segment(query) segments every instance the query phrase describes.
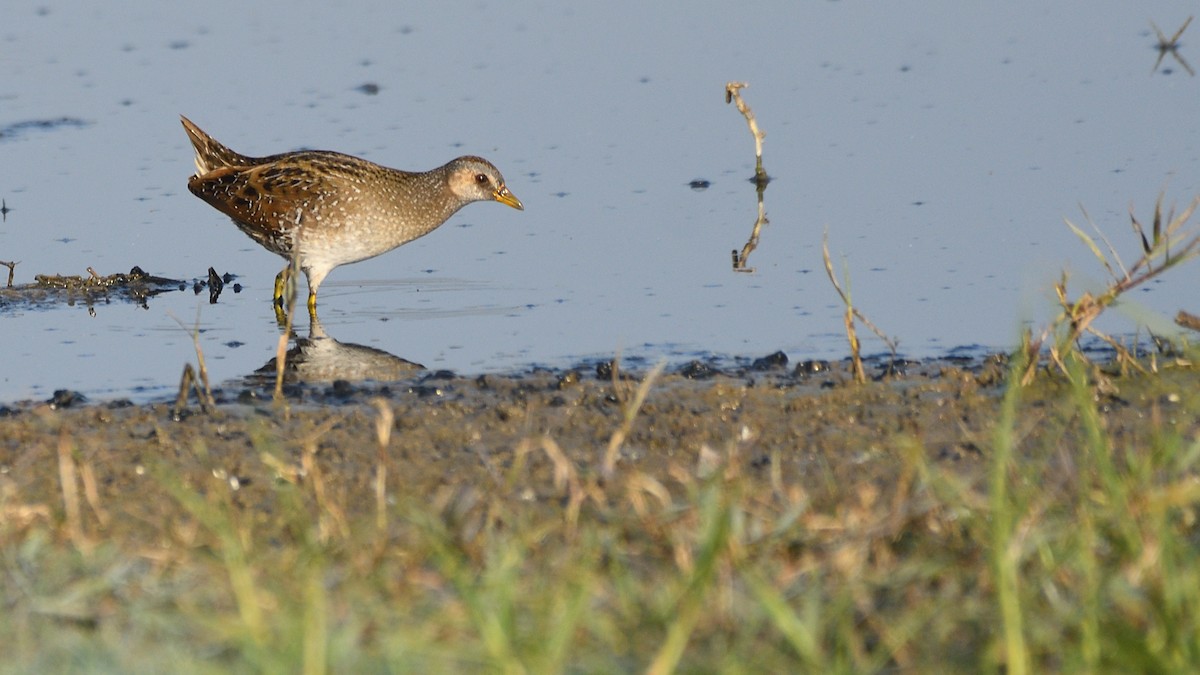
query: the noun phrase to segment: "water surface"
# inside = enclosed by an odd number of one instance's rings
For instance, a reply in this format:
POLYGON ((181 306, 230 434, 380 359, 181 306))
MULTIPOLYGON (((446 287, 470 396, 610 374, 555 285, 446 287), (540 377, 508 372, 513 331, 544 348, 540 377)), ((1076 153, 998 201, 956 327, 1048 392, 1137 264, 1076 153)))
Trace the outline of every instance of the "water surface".
MULTIPOLYGON (((728 3, 692 3, 687 10, 625 2, 573 7, 528 2, 401 8, 392 3, 358 3, 353 12, 306 0, 289 3, 147 3, 80 8, 52 2, 14 3, 0 31, 0 196, 10 210, 0 224, 0 260, 18 260, 17 284, 43 273, 127 272, 131 266, 189 282, 210 268, 237 275, 242 293, 224 293, 216 305, 188 291, 156 297, 144 308, 125 303, 0 310, 0 401, 48 397, 55 388, 141 400, 170 395, 184 363, 194 361, 193 326, 215 382, 244 377, 273 358, 278 333, 268 300, 280 262, 186 190, 193 154, 177 119, 183 113, 236 151, 264 154, 305 147, 341 150, 398 168, 426 170, 460 154, 483 154, 498 165, 527 210, 472 204, 435 233, 384 256, 335 270, 322 287, 320 319, 330 337, 437 368, 486 373, 622 353, 678 361, 705 354, 759 355, 782 349, 794 360, 845 356, 840 304, 823 272, 820 249, 825 230, 840 270, 849 273, 854 301, 912 357, 939 355, 958 347, 1007 348, 1023 322, 1042 322, 1053 310, 1051 284, 1067 269, 1077 290, 1104 281, 1104 273, 1062 221, 1083 222, 1081 204, 1129 262, 1138 254, 1127 210, 1148 220, 1158 194, 1181 208, 1200 191, 1200 83, 1168 55, 1156 71, 1152 19, 1170 35, 1188 16, 1177 2, 1016 2, 993 6, 949 2, 789 3, 757 8, 728 3), (730 251, 743 245, 757 214, 752 139, 740 114, 723 100, 729 79, 751 83, 743 93, 765 131, 767 225, 746 274, 731 271, 730 251)), ((1194 306, 1200 272, 1194 264, 1135 294, 1131 311, 1169 315, 1194 306)), ((1129 332, 1137 324, 1115 314, 1104 327, 1129 332)), ((1186 32, 1178 54, 1200 65, 1186 32)))

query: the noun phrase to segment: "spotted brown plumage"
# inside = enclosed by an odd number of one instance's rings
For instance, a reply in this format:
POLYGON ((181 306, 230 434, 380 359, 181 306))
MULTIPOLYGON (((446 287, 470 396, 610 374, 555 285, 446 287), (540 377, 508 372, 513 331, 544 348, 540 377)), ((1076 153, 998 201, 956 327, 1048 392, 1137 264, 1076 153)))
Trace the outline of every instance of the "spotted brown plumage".
POLYGON ((377 256, 433 231, 469 202, 493 200, 523 211, 523 205, 508 189, 499 170, 485 158, 462 156, 428 172, 408 172, 389 168, 355 157, 330 151, 301 151, 254 158, 234 152, 209 136, 184 116, 180 119, 194 147, 196 171, 187 184, 191 192, 231 218, 240 229, 265 248, 290 262, 277 277, 274 300, 281 305, 283 282, 293 258, 309 280, 308 311, 315 313, 316 294, 321 283, 333 268, 377 256))

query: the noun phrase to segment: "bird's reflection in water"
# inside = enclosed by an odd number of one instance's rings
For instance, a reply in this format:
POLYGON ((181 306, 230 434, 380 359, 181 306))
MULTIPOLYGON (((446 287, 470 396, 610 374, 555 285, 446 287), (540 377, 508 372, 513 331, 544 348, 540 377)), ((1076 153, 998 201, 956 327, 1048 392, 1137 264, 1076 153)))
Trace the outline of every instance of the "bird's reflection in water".
MULTIPOLYGON (((286 353, 284 380, 288 383, 329 383, 340 380, 355 382, 366 380, 391 381, 406 379, 425 369, 423 365, 409 361, 377 348, 338 341, 327 334, 316 315, 311 314, 308 338, 295 337, 294 346, 286 353)), ((269 377, 273 380, 276 374, 276 359, 273 358, 255 372, 253 378, 269 377)))

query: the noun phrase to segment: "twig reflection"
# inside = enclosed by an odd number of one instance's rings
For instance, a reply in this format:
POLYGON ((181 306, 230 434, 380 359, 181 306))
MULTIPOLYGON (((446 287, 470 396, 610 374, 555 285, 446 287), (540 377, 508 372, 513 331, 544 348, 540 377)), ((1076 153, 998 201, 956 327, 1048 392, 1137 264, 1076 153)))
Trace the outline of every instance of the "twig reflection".
POLYGON ((1165 35, 1153 21, 1149 22, 1157 35, 1158 41, 1156 48, 1159 54, 1151 74, 1157 71, 1168 52, 1191 76, 1195 76, 1195 72, 1178 52, 1180 46, 1179 39, 1194 17, 1189 16, 1171 38, 1167 39, 1165 35))
POLYGON ((747 267, 748 257, 757 247, 762 226, 768 223, 765 213, 764 200, 764 194, 768 181, 756 181, 756 186, 758 209, 758 213, 749 238, 739 253, 736 249, 732 251, 732 265, 734 271, 754 273, 754 268, 747 267))

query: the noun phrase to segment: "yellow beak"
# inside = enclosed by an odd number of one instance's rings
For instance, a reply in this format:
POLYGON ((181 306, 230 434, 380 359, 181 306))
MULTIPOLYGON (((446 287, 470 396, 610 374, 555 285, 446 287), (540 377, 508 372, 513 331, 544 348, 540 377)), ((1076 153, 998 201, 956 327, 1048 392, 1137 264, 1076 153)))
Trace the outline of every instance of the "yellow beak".
POLYGON ((496 201, 509 206, 518 210, 523 210, 523 203, 509 191, 506 186, 501 186, 493 192, 493 197, 496 201))

